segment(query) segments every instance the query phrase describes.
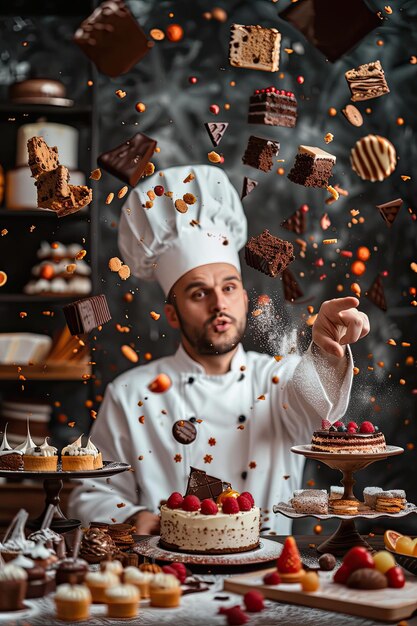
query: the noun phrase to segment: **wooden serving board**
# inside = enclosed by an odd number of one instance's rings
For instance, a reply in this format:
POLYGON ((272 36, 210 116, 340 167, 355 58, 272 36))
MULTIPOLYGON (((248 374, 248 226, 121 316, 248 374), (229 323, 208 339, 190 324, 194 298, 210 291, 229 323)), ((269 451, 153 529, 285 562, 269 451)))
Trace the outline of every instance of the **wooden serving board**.
POLYGON ((230 577, 224 580, 224 590, 244 595, 250 589, 257 589, 262 592, 265 597, 272 600, 358 616, 377 620, 398 622, 400 620, 409 618, 417 608, 417 578, 406 574, 406 585, 401 589, 388 588, 380 590, 367 590, 351 589, 343 585, 332 583, 333 572, 318 572, 320 579, 320 590, 310 593, 301 591, 301 584, 281 584, 277 586, 268 586, 263 583, 263 575, 276 570, 274 568, 230 577))

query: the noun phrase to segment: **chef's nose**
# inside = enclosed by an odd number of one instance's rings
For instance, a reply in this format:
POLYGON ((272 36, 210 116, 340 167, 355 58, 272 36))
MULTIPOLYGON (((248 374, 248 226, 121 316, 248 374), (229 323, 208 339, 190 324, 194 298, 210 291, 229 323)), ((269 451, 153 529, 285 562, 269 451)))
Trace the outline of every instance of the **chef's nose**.
POLYGON ((222 311, 226 309, 226 305, 225 294, 221 288, 214 288, 212 292, 211 305, 211 311, 216 312, 222 311))

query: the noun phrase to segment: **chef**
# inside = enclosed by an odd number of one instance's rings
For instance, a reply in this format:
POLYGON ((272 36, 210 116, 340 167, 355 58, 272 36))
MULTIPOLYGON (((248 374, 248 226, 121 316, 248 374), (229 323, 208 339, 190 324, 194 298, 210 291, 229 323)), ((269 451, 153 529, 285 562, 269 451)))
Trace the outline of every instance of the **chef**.
POLYGON ((172 167, 141 182, 131 193, 122 211, 119 233, 119 247, 124 261, 139 278, 159 281, 166 297, 165 314, 170 326, 179 330, 181 341, 177 353, 128 370, 108 385, 102 405, 91 432, 91 438, 106 460, 129 462, 133 470, 107 479, 86 480, 73 491, 70 501, 71 516, 80 517, 85 525, 90 521, 134 521, 139 534, 158 533, 158 507, 173 491, 184 492, 191 465, 232 484, 234 490, 251 492, 263 515, 263 528, 281 534, 290 533, 290 520, 273 514, 273 504, 290 499, 294 490, 300 488, 304 458, 289 451, 292 445, 310 443, 313 430, 320 428, 322 419, 336 420, 342 417, 348 405, 353 373, 353 363, 349 345, 369 333, 368 317, 357 310, 358 300, 352 296, 323 302, 313 328, 313 342, 304 354, 287 354, 279 361, 267 354, 245 351, 241 343, 246 327, 248 297, 242 283, 238 251, 247 241, 246 220, 239 196, 224 172, 214 165, 172 167), (147 192, 158 186, 171 193, 154 198, 152 207, 147 192), (148 389, 155 379, 163 383, 170 380, 169 388, 148 389), (188 212, 182 213, 184 205, 173 203, 185 195, 190 205, 188 212))

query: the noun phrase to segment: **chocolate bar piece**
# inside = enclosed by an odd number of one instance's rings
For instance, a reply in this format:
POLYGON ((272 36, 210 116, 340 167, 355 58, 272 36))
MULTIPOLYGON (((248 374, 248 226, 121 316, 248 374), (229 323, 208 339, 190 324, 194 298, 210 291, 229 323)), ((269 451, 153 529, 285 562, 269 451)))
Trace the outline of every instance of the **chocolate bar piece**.
POLYGON ((119 146, 106 153, 101 154, 98 158, 98 165, 103 169, 133 187, 137 184, 144 172, 147 164, 154 153, 157 143, 156 141, 141 133, 137 134, 119 146))
POLYGON ((216 500, 218 496, 222 493, 226 484, 218 478, 208 475, 207 475, 205 471, 190 467, 190 472, 186 491, 186 495, 196 495, 201 500, 208 498, 216 500))
POLYGON ((359 43, 365 36, 382 23, 375 13, 371 12, 362 0, 351 0, 343 3, 332 0, 298 0, 280 13, 279 17, 290 23, 304 35, 309 42, 324 54, 329 61, 334 62, 359 43))
POLYGON ((306 229, 306 212, 301 209, 296 210, 291 216, 281 223, 281 227, 287 230, 294 232, 299 235, 304 233, 306 229))
POLYGON ((329 184, 329 179, 332 175, 332 169, 336 161, 336 157, 317 147, 306 146, 300 145, 298 151, 294 164, 287 177, 293 182, 308 187, 327 187, 329 184))
POLYGON ((229 124, 225 122, 211 122, 209 123, 205 123, 204 125, 209 135, 211 141, 214 147, 218 146, 222 139, 226 131, 229 124))
POLYGON ((35 183, 37 190, 37 204, 39 208, 52 209, 54 203, 58 200, 63 200, 70 197, 70 187, 68 183, 69 177, 69 173, 67 168, 61 165, 59 165, 56 169, 42 173, 38 177, 35 183))
POLYGON ((281 35, 277 29, 273 28, 265 28, 258 25, 254 26, 247 26, 239 24, 232 24, 230 33, 229 52, 229 61, 231 65, 236 67, 274 72, 279 69, 280 47, 281 35))
POLYGON ((29 139, 27 143, 28 151, 28 163, 32 173, 32 176, 36 178, 43 173, 55 170, 59 164, 58 151, 57 147, 49 147, 46 143, 43 137, 36 137, 36 136, 29 139))
POLYGON ((63 311, 67 322, 68 327, 72 335, 77 335, 87 333, 101 325, 111 320, 111 316, 105 295, 102 294, 97 296, 81 299, 63 307, 63 311))
POLYGON ((272 86, 265 89, 257 89, 250 98, 248 118, 248 123, 287 127, 295 127, 297 120, 297 102, 294 93, 283 90, 279 90, 272 86))
POLYGON ((370 301, 383 311, 387 311, 387 305, 381 276, 379 274, 372 284, 370 288, 366 293, 366 295, 370 301))
POLYGON ((380 205, 376 205, 379 211, 387 226, 391 227, 396 218, 401 207, 404 201, 400 198, 397 199, 380 205))
POLYGON ((386 82, 384 71, 379 60, 374 62, 361 65, 358 68, 349 70, 345 73, 345 77, 352 95, 351 100, 354 102, 367 100, 385 95, 390 91, 386 82))
POLYGON ((276 141, 266 139, 254 136, 250 136, 248 142, 246 150, 242 158, 243 163, 250 166, 268 173, 272 168, 274 164, 273 157, 278 155, 280 148, 280 143, 276 141))
POLYGON ((282 273, 282 281, 285 301, 289 302, 293 302, 304 295, 299 285, 291 271, 289 269, 285 269, 282 273))
POLYGON ((270 234, 269 230, 265 229, 259 236, 253 237, 248 241, 245 247, 245 260, 249 266, 260 271, 269 276, 275 277, 279 274, 294 260, 293 247, 292 243, 278 238, 270 234))
POLYGON ((248 177, 244 177, 243 185, 242 189, 241 198, 242 200, 247 196, 257 187, 259 183, 255 180, 248 177))
POLYGON ((144 32, 122 0, 106 0, 82 23, 75 33, 74 40, 97 67, 99 71, 111 77, 115 77, 127 72, 139 61, 145 56, 154 43, 148 40, 144 32))

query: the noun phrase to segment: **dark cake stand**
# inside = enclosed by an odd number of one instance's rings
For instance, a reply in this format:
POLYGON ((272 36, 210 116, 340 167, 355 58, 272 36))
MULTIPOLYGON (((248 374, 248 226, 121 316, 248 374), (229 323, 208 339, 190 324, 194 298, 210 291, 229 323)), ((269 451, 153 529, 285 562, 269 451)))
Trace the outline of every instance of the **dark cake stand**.
POLYGON ((130 470, 131 466, 125 463, 120 462, 104 461, 102 469, 83 471, 62 471, 59 464, 57 471, 44 472, 19 470, 18 471, 0 470, 0 477, 18 479, 42 480, 45 493, 45 509, 38 518, 29 521, 27 525, 30 529, 37 530, 40 528, 49 505, 52 504, 56 506, 54 517, 50 526, 53 531, 60 533, 64 533, 75 529, 81 525, 80 520, 74 519, 67 519, 62 512, 60 508, 60 493, 62 489, 64 481, 87 478, 104 478, 130 470))
MULTIPOLYGON (((343 499, 357 500, 352 489, 355 483, 354 476, 355 472, 363 469, 373 463, 404 452, 404 448, 393 446, 387 446, 385 451, 376 453, 332 453, 313 451, 310 445, 292 446, 291 452, 319 461, 331 468, 339 470, 343 475, 341 482, 344 487, 343 499)), ((355 526, 355 520, 362 517, 360 512, 352 518, 341 521, 339 526, 333 535, 317 547, 319 553, 331 553, 335 555, 344 555, 351 547, 361 545, 370 548, 369 544, 362 538, 355 526)), ((396 516, 386 514, 387 518, 396 516)))

